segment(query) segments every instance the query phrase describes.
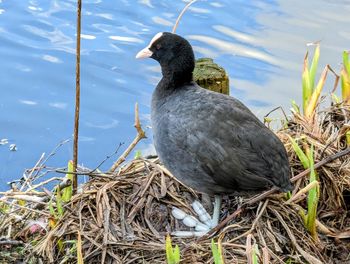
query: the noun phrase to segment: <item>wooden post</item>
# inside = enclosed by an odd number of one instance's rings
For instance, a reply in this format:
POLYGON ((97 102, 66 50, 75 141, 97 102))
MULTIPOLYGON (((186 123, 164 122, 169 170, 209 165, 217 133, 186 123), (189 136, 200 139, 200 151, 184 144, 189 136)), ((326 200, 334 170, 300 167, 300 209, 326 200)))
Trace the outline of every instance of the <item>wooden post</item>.
MULTIPOLYGON (((77 40, 76 47, 76 89, 75 112, 74 132, 73 153, 73 172, 76 172, 78 160, 78 147, 79 123, 80 101, 80 57, 81 23, 81 12, 82 0, 78 0, 77 3, 77 31, 76 42, 77 40)), ((78 184, 77 183, 77 174, 74 174, 73 179, 73 194, 75 194, 76 193, 78 184)))
POLYGON ((229 95, 229 79, 227 75, 225 70, 220 66, 213 62, 213 59, 209 58, 201 58, 196 61, 195 68, 193 74, 193 78, 196 83, 202 87, 213 91, 229 95))

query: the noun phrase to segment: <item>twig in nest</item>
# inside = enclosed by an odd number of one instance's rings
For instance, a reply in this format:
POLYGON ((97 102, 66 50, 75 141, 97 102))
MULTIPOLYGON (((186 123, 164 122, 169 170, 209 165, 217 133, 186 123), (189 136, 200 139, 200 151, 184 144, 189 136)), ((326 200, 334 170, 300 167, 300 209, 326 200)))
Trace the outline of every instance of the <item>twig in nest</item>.
POLYGON ((55 170, 56 173, 67 174, 67 173, 71 174, 80 175, 84 175, 92 177, 100 178, 113 179, 113 176, 110 174, 103 173, 97 172, 96 173, 90 172, 84 172, 86 171, 80 172, 70 172, 66 170, 55 170))
POLYGON ((72 185, 72 181, 70 179, 66 178, 64 178, 59 184, 55 186, 55 190, 58 191, 56 190, 61 190, 61 191, 66 188, 72 185))
POLYGON ((102 161, 100 163, 96 168, 90 171, 90 173, 92 173, 96 171, 109 159, 113 156, 117 154, 120 148, 124 143, 119 143, 119 145, 116 149, 112 154, 106 156, 106 158, 102 161))
POLYGON ((8 192, 0 192, 0 195, 6 196, 21 195, 25 195, 42 196, 47 196, 47 194, 43 192, 26 192, 28 191, 23 192, 15 191, 16 192, 10 191, 12 192, 6 191, 8 192))
POLYGON ((272 210, 282 225, 286 231, 292 243, 297 250, 308 262, 309 263, 321 264, 324 262, 322 262, 311 255, 301 248, 301 247, 297 242, 297 240, 285 221, 284 221, 282 217, 278 212, 277 210, 273 209, 272 210))
POLYGON ((293 196, 288 200, 284 203, 289 204, 290 204, 295 201, 301 197, 305 194, 309 192, 311 189, 317 187, 315 186, 319 186, 319 182, 317 181, 311 181, 307 186, 300 190, 293 196))
POLYGON ((7 239, 5 240, 0 240, 0 245, 10 245, 14 246, 23 245, 24 243, 24 242, 16 240, 7 239))
POLYGON ((254 249, 253 250, 251 242, 252 238, 252 235, 250 234, 249 233, 246 239, 246 249, 247 263, 249 264, 253 264, 252 255, 252 253, 254 249))
MULTIPOLYGON (((42 158, 43 158, 36 166, 31 169, 31 170, 35 171, 35 174, 33 175, 32 176, 33 181, 37 180, 47 174, 45 173, 44 173, 40 175, 39 174, 41 170, 41 169, 45 167, 45 165, 51 157, 55 156, 60 147, 69 142, 72 139, 65 139, 58 143, 52 151, 44 158, 45 155, 43 154, 42 158)), ((32 175, 32 172, 31 173, 32 175)))
POLYGON ((198 0, 193 0, 187 4, 181 12, 178 17, 172 30, 172 33, 175 33, 178 26, 178 24, 182 17, 185 12, 190 6, 191 5, 197 1, 198 0))
POLYGON ((18 204, 11 202, 10 202, 3 200, 2 202, 7 204, 13 207, 15 206, 16 207, 26 210, 31 211, 37 213, 41 215, 46 215, 44 216, 50 217, 51 215, 43 211, 36 210, 28 207, 22 206, 18 204))
POLYGON ((34 190, 49 183, 49 182, 56 181, 62 181, 65 179, 63 178, 58 177, 54 177, 52 178, 51 178, 47 180, 44 181, 32 186, 32 187, 27 190, 26 189, 26 193, 34 190))
POLYGON ((5 196, 1 197, 0 200, 1 201, 8 200, 6 199, 20 200, 24 201, 37 203, 42 205, 46 205, 45 201, 46 197, 42 197, 30 195, 21 194, 23 195, 19 195, 5 196))
POLYGON ((32 168, 28 177, 23 174, 23 176, 25 180, 25 181, 22 186, 21 185, 20 191, 24 191, 23 190, 27 184, 29 188, 33 187, 31 186, 32 176, 34 172, 39 165, 42 161, 44 159, 45 153, 42 153, 41 157, 39 159, 33 168, 32 168))
POLYGON ((214 228, 209 231, 208 233, 203 236, 199 238, 199 241, 201 241, 205 240, 209 238, 219 230, 223 228, 228 222, 235 218, 241 213, 243 212, 245 204, 243 206, 236 209, 236 211, 228 216, 222 221, 214 228))
POLYGON ((138 103, 136 103, 135 106, 135 122, 134 127, 136 128, 137 132, 137 134, 135 138, 129 146, 119 158, 112 166, 109 171, 111 173, 113 173, 119 165, 125 161, 127 159, 126 158, 132 150, 141 139, 146 138, 146 134, 145 133, 142 129, 139 118, 138 105, 138 103))
POLYGON ((279 106, 275 108, 270 111, 264 116, 264 120, 272 113, 279 109, 280 109, 283 114, 286 121, 288 121, 287 115, 286 114, 283 108, 281 107, 283 106, 279 106))

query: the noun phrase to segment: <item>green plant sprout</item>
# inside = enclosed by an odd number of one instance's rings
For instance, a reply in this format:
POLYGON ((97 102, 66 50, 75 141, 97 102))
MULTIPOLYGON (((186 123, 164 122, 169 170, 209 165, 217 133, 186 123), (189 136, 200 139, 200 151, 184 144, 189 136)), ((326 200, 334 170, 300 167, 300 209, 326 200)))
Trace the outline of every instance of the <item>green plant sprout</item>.
MULTIPOLYGON (((317 207, 319 199, 319 185, 315 185, 308 193, 307 202, 307 215, 302 211, 299 212, 303 218, 305 227, 309 232, 314 239, 317 240, 316 220, 317 212, 317 207)), ((293 149, 297 155, 302 164, 305 169, 310 169, 310 173, 309 182, 311 183, 318 180, 317 174, 314 168, 314 148, 312 144, 311 149, 306 149, 306 155, 293 138, 289 136, 289 138, 292 144, 293 149)))
MULTIPOLYGON (((343 54, 343 65, 340 76, 341 76, 341 81, 342 99, 344 104, 350 104, 350 66, 349 53, 348 51, 344 51, 343 54)), ((350 146, 350 129, 348 129, 346 133, 345 132, 347 146, 350 146)))
POLYGON ((345 104, 349 104, 350 102, 350 66, 349 53, 346 51, 344 51, 343 54, 343 65, 340 76, 341 76, 341 83, 342 95, 342 99, 345 104))
POLYGON ((142 154, 141 150, 136 150, 134 157, 134 159, 137 159, 142 158, 142 154))
MULTIPOLYGON (((71 185, 62 190, 62 201, 66 203, 70 201, 73 193, 73 186, 71 185)), ((68 172, 65 177, 72 182, 73 182, 73 174, 69 172, 73 172, 73 162, 71 159, 68 163, 67 170, 68 172)))
POLYGON ((303 102, 303 109, 304 113, 305 113, 307 106, 308 103, 311 97, 312 93, 314 89, 315 77, 318 65, 319 58, 320 54, 320 45, 316 43, 316 48, 314 54, 311 66, 309 70, 308 63, 308 51, 306 54, 304 58, 304 63, 302 77, 302 82, 303 102))
MULTIPOLYGON (((311 188, 308 194, 307 204, 308 206, 308 213, 306 217, 306 227, 309 232, 314 239, 317 240, 316 220, 317 214, 317 209, 319 198, 319 185, 314 186, 316 187, 311 188)), ((311 149, 308 153, 309 165, 310 171, 310 175, 309 182, 311 183, 317 181, 317 174, 314 168, 314 148, 312 144, 311 149)))
POLYGON ((320 47, 319 43, 313 43, 310 45, 316 45, 316 47, 313 58, 312 63, 309 69, 308 62, 308 51, 306 54, 304 60, 304 64, 302 76, 303 108, 304 116, 310 118, 314 114, 318 101, 326 80, 329 68, 328 64, 324 69, 318 82, 315 87, 315 77, 318 66, 319 59, 320 55, 320 47))
POLYGON ((252 264, 259 264, 258 260, 259 258, 258 259, 259 252, 258 245, 256 244, 254 244, 252 252, 252 264))
POLYGON ((211 248, 214 260, 214 263, 217 264, 222 264, 224 263, 223 260, 222 252, 221 247, 220 247, 216 244, 215 243, 213 238, 211 241, 211 248))
POLYGON ((166 251, 167 264, 175 264, 180 263, 180 251, 178 245, 175 245, 174 249, 172 246, 172 243, 171 238, 168 234, 166 238, 166 243, 165 247, 166 251))

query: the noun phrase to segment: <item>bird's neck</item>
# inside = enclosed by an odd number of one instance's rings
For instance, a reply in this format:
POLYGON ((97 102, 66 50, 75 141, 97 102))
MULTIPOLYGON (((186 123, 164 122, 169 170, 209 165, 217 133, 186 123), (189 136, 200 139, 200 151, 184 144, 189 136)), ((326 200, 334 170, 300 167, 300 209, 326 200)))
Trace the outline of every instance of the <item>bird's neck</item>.
POLYGON ((161 81, 162 85, 162 87, 168 90, 177 89, 183 86, 192 82, 193 78, 193 68, 191 67, 186 68, 182 68, 181 71, 177 70, 173 70, 173 69, 169 67, 163 66, 162 69, 162 73, 163 77, 161 81))

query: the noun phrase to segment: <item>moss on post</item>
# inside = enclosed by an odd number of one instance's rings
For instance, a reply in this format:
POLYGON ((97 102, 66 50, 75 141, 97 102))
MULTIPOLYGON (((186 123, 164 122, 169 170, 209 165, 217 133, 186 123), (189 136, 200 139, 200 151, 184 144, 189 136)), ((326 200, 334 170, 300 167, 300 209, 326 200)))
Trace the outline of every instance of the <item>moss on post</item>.
POLYGON ((199 85, 204 88, 217 92, 229 95, 229 79, 224 69, 212 61, 214 60, 210 58, 201 58, 196 61, 195 68, 193 74, 194 81, 199 85))

